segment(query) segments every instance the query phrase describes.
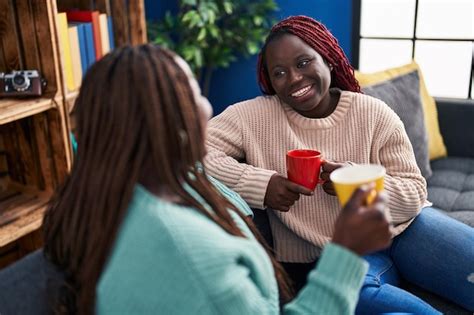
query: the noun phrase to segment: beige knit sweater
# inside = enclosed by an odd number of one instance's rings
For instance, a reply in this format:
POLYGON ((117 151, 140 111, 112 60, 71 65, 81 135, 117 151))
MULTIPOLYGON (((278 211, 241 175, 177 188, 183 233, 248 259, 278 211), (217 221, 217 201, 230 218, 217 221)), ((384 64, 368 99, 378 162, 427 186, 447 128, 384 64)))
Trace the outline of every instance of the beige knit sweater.
MULTIPOLYGON (((208 127, 207 142, 208 153, 205 159, 205 165, 209 174, 220 180, 237 192, 254 208, 265 209, 264 198, 270 177, 276 172, 286 177, 285 153, 290 149, 305 148, 319 150, 325 159, 343 162, 382 164, 386 169, 385 188, 388 193, 390 211, 395 228, 395 234, 401 233, 419 212, 426 199, 426 183, 417 166, 412 148, 401 120, 385 103, 372 97, 357 93, 342 91, 339 102, 335 110, 330 116, 320 119, 306 118, 293 110, 276 96, 260 97, 230 106, 222 113, 211 120, 208 127)), ((284 262, 313 262, 319 254, 321 248, 331 238, 335 221, 340 211, 337 198, 326 194, 318 184, 313 196, 302 196, 288 212, 269 211, 269 216, 277 259, 284 262)))

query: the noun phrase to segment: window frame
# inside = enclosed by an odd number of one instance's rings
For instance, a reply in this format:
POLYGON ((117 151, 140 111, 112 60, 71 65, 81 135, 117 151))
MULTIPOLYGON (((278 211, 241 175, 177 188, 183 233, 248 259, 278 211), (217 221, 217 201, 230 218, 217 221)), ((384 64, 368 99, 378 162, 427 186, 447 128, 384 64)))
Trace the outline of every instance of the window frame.
POLYGON ((359 69, 360 51, 360 39, 391 40, 410 40, 412 43, 412 60, 415 57, 416 41, 421 41, 425 40, 434 41, 457 42, 471 42, 473 46, 471 59, 470 78, 468 86, 468 91, 467 98, 456 98, 459 99, 466 99, 470 100, 474 99, 473 83, 474 79, 474 38, 464 39, 454 39, 439 37, 441 38, 421 38, 417 37, 418 12, 419 4, 419 0, 415 0, 414 28, 412 37, 392 37, 370 36, 361 36, 361 13, 362 0, 353 0, 352 20, 351 49, 352 47, 351 56, 351 61, 352 65, 355 69, 359 69))

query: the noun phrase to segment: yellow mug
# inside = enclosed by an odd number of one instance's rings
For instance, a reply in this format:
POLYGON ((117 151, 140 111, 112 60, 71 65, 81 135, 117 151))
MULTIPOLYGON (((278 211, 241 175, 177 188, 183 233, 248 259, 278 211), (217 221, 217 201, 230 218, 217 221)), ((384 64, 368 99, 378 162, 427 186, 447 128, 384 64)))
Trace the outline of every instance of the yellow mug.
POLYGON ((375 188, 369 195, 366 200, 367 204, 371 204, 375 198, 378 192, 382 191, 384 188, 384 178, 386 171, 384 167, 380 165, 370 164, 363 164, 359 165, 355 165, 345 166, 337 169, 330 174, 330 178, 333 184, 341 206, 343 207, 348 201, 357 188, 364 184, 375 183, 375 188))

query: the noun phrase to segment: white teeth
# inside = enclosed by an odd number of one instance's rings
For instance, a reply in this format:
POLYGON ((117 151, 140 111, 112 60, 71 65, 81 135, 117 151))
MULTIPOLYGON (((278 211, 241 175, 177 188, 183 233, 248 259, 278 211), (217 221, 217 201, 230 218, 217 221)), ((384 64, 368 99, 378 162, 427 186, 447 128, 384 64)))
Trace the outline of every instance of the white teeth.
POLYGON ((291 94, 292 97, 300 97, 306 94, 311 88, 311 86, 306 86, 308 87, 305 87, 291 94))

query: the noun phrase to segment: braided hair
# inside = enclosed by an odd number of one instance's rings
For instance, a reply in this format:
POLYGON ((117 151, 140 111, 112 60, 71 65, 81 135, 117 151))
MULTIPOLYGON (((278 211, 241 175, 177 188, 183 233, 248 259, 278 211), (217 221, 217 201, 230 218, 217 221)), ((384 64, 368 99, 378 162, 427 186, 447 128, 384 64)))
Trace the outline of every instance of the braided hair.
MULTIPOLYGON (((177 63, 175 54, 158 46, 143 45, 116 49, 93 65, 84 78, 75 107, 78 149, 71 173, 50 202, 44 221, 44 252, 48 260, 54 263, 66 277, 53 285, 60 288, 59 297, 51 292, 56 314, 93 314, 96 297, 96 287, 107 261, 132 198, 135 186, 146 178, 151 178, 185 203, 207 217, 233 236, 245 237, 226 209, 233 209, 243 218, 242 214, 225 198, 217 190, 209 180, 204 170, 195 166, 201 164, 205 154, 204 131, 198 108, 187 75, 177 63), (195 190, 213 210, 212 214, 185 189, 183 183, 195 190), (151 164, 151 169, 144 168, 151 164)), ((286 273, 270 254, 283 301, 287 301, 293 296, 286 273)), ((246 220, 251 231, 263 242, 254 225, 246 220)))
POLYGON ((326 62, 334 68, 331 72, 331 87, 336 87, 346 91, 360 92, 360 86, 354 75, 354 70, 339 44, 337 40, 323 24, 307 16, 293 16, 285 19, 274 25, 266 39, 265 43, 260 52, 258 57, 257 72, 257 78, 261 91, 267 95, 274 95, 276 93, 271 84, 266 63, 265 51, 268 44, 273 41, 287 34, 291 34, 298 37, 323 57, 326 62))

